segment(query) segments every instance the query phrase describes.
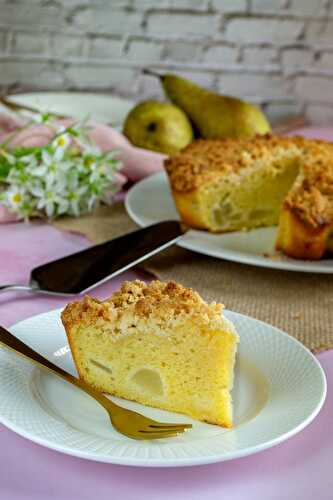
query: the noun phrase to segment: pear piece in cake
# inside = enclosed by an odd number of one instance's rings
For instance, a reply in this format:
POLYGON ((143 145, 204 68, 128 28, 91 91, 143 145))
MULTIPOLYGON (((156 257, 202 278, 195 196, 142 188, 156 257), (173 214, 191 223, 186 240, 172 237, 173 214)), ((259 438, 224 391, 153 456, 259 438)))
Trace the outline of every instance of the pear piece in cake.
POLYGON ((235 356, 238 339, 234 326, 223 315, 223 305, 214 303, 208 304, 194 291, 173 282, 164 283, 157 281, 147 284, 140 281, 124 282, 120 290, 104 302, 86 296, 82 301, 70 303, 62 313, 62 319, 80 378, 98 390, 123 398, 158 408, 183 413, 199 420, 228 427, 232 427, 232 407, 231 394, 235 356))

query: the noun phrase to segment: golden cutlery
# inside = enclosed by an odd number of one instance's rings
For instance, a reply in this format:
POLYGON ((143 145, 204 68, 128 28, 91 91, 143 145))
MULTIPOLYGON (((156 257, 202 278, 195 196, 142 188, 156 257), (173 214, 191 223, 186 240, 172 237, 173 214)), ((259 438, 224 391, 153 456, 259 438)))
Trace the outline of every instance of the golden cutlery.
POLYGON ((185 424, 163 423, 153 420, 137 413, 119 406, 81 380, 68 373, 45 358, 35 351, 4 328, 0 326, 0 344, 8 348, 21 356, 30 360, 38 365, 59 376, 63 379, 81 389, 97 401, 107 411, 114 429, 130 438, 139 440, 150 439, 158 439, 172 437, 182 433, 193 426, 190 424, 185 424))

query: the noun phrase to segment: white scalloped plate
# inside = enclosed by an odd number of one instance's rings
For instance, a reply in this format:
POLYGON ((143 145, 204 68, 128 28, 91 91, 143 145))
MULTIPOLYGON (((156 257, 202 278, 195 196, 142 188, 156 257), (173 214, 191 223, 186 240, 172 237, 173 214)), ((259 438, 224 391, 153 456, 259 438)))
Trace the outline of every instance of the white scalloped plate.
MULTIPOLYGON (((278 444, 299 432, 312 421, 322 407, 326 393, 326 382, 322 368, 313 355, 300 343, 285 333, 267 324, 227 310, 226 316, 234 322, 240 335, 239 355, 236 365, 236 379, 233 391, 235 427, 230 430, 192 420, 185 416, 150 408, 128 401, 113 399, 123 405, 157 419, 173 422, 191 422, 194 427, 184 435, 156 441, 135 441, 121 435, 113 429, 104 410, 92 399, 83 392, 4 349, 0 349, 0 421, 9 428, 21 435, 44 446, 68 454, 97 461, 136 466, 162 466, 169 467, 213 463, 250 455, 278 444)), ((11 332, 67 371, 76 374, 60 318, 60 309, 26 319, 10 328, 11 332)))
MULTIPOLYGON (((247 232, 236 232, 221 234, 211 234, 204 231, 190 230, 176 243, 182 247, 209 256, 246 264, 269 268, 303 272, 323 273, 328 274, 333 273, 333 259, 324 259, 317 261, 308 261, 292 259, 275 252, 274 247, 276 236, 276 227, 269 227, 251 230, 247 232)), ((128 193, 125 202, 126 209, 130 217, 139 225, 143 227, 160 221, 179 219, 171 194, 168 181, 165 173, 161 172, 150 176, 135 184, 128 193)))

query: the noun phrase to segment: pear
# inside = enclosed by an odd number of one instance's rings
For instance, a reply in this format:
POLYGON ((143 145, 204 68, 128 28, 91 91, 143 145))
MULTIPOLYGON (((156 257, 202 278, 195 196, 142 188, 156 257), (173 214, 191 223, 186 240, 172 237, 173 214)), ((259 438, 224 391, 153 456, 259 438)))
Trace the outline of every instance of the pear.
POLYGON ((183 110, 191 120, 194 126, 198 131, 200 136, 204 138, 249 138, 257 134, 265 134, 271 131, 269 123, 262 111, 257 107, 250 103, 234 97, 221 95, 203 88, 191 81, 173 74, 167 74, 161 75, 154 73, 146 69, 144 73, 159 77, 163 86, 165 92, 170 101, 183 110))
POLYGON ((193 131, 190 121, 182 110, 171 104, 152 100, 148 100, 140 103, 132 109, 126 118, 123 131, 125 136, 136 146, 164 153, 168 155, 172 155, 176 153, 193 141, 193 131))

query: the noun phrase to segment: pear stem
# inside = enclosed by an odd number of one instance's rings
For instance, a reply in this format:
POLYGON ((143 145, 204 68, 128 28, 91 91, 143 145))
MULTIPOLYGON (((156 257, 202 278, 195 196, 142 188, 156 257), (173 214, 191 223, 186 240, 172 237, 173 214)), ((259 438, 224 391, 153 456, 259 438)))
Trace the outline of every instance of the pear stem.
POLYGON ((142 73, 147 75, 156 77, 161 79, 162 77, 163 79, 163 75, 158 74, 158 73, 151 70, 147 68, 144 68, 142 71, 142 73))

